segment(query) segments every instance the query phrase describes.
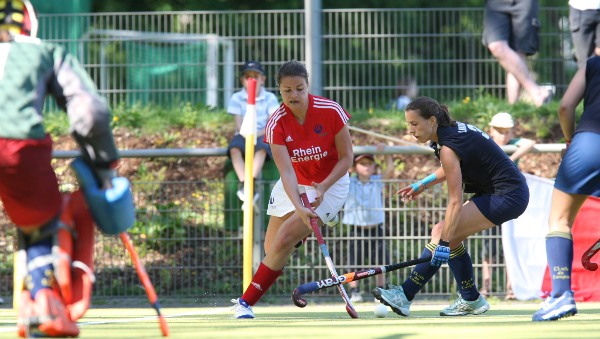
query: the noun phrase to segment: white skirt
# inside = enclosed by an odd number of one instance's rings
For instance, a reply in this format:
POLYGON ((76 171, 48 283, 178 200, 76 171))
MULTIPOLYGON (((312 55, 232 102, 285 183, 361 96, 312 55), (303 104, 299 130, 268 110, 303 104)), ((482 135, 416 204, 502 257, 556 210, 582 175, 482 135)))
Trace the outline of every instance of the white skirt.
MULTIPOLYGON (((345 203, 349 192, 349 174, 343 176, 327 190, 321 203, 315 210, 315 212, 324 224, 334 220, 345 203)), ((295 208, 284 189, 281 179, 279 179, 272 190, 268 205, 267 214, 276 217, 281 217, 295 210, 295 208)), ((307 196, 310 202, 314 201, 316 196, 316 190, 311 186, 304 186, 306 190, 307 196)))

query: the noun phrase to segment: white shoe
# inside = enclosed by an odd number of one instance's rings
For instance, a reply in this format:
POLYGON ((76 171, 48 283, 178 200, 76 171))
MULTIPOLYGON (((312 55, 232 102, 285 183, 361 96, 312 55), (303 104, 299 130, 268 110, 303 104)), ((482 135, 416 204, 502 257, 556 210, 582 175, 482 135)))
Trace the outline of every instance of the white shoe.
POLYGON ((353 303, 359 303, 363 302, 363 299, 362 292, 353 292, 355 293, 351 293, 351 296, 350 301, 353 303))
MULTIPOLYGON (((258 193, 255 193, 253 199, 253 203, 254 211, 256 212, 260 212, 259 206, 257 204, 259 197, 258 193)), ((243 201, 241 208, 243 210, 245 209, 246 205, 246 203, 244 199, 240 199, 243 201)), ((243 192, 242 195, 243 197, 243 192)), ((238 193, 239 194, 239 190, 238 193)), ((239 197, 239 195, 237 196, 239 197)))
POLYGON ((231 299, 231 302, 235 304, 233 307, 233 309, 235 313, 234 317, 238 319, 253 319, 254 315, 251 306, 241 298, 237 298, 239 299, 231 299))
POLYGON ((442 316, 462 316, 470 314, 477 315, 484 313, 491 308, 489 304, 481 294, 475 301, 469 301, 465 300, 459 295, 455 302, 441 311, 440 314, 442 316))
POLYGON ((237 197, 243 202, 245 201, 245 196, 244 189, 243 187, 239 189, 236 193, 237 197))

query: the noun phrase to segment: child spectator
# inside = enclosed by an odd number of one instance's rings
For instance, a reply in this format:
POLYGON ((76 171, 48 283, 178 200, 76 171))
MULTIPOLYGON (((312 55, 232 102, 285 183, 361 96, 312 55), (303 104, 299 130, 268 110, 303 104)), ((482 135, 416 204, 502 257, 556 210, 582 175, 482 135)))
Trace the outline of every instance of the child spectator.
MULTIPOLYGON (((350 238, 349 255, 350 265, 356 265, 354 270, 361 270, 380 265, 387 264, 388 258, 384 245, 385 229, 384 225, 385 217, 383 206, 383 194, 384 184, 382 180, 390 179, 393 175, 394 167, 391 155, 385 154, 386 167, 384 174, 376 174, 377 167, 373 154, 362 154, 355 157, 353 165, 353 169, 356 175, 351 177, 348 197, 345 204, 342 222, 350 227, 350 238)), ((356 280, 350 283, 351 302, 362 302, 363 299, 356 280)), ((384 283, 384 275, 378 275, 376 281, 377 287, 382 287, 384 283)), ((377 146, 378 151, 383 150, 385 146, 381 144, 377 146)))
POLYGON ((535 144, 534 140, 514 136, 514 121, 511 115, 505 112, 501 112, 493 116, 491 122, 489 123, 490 129, 489 134, 496 143, 501 146, 508 145, 513 145, 517 146, 517 150, 508 157, 518 165, 518 161, 521 157, 532 149, 535 144))
MULTIPOLYGON (((228 147, 228 154, 231 160, 234 170, 237 175, 240 182, 237 194, 240 200, 244 201, 244 193, 243 189, 244 185, 245 161, 245 138, 239 133, 246 110, 248 98, 247 81, 250 77, 256 79, 256 119, 257 123, 255 151, 253 169, 253 178, 256 179, 260 174, 265 161, 271 156, 270 146, 263 141, 266 123, 270 115, 280 106, 276 95, 264 89, 264 85, 266 78, 264 70, 262 66, 259 62, 250 60, 244 63, 240 69, 240 81, 243 87, 241 90, 233 94, 229 101, 227 108, 227 112, 235 116, 236 132, 228 147)), ((259 195, 255 195, 256 200, 259 195)))
MULTIPOLYGON (((514 121, 511 115, 505 112, 500 112, 493 116, 489 124, 489 136, 500 146, 509 145, 513 145, 517 146, 517 150, 508 157, 517 165, 520 158, 532 149, 535 144, 534 140, 514 136, 514 121)), ((496 240, 484 240, 484 245, 482 251, 482 271, 483 279, 482 288, 479 293, 487 297, 491 291, 492 271, 489 266, 495 261, 497 250, 497 244, 496 240)), ((511 300, 515 299, 508 274, 508 269, 506 272, 506 300, 511 300)), ((495 236, 499 235, 500 227, 494 227, 487 230, 483 231, 483 235, 495 236)))

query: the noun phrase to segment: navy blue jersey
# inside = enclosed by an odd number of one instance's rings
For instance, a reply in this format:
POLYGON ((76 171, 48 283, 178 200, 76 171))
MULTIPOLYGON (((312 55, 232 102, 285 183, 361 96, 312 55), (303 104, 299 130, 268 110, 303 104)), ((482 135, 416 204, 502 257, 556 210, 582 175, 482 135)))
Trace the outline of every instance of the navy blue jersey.
POLYGON ((438 142, 431 145, 439 159, 439 149, 442 145, 450 148, 460 157, 460 165, 465 192, 480 194, 505 194, 527 184, 525 178, 517 167, 504 152, 487 134, 476 127, 458 121, 456 126, 437 127, 438 142))
POLYGON ((600 134, 600 56, 595 56, 588 59, 586 65, 586 72, 585 76, 586 80, 586 86, 584 96, 584 109, 575 133, 582 132, 591 132, 600 134))

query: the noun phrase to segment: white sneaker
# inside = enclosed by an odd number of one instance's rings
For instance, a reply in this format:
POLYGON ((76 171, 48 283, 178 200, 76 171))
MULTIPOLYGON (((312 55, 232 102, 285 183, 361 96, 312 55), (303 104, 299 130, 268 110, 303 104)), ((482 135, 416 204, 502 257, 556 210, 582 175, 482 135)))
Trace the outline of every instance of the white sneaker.
POLYGON ((239 189, 236 193, 237 197, 243 202, 245 201, 245 196, 244 189, 243 187, 239 189))
POLYGON ((441 311, 440 314, 442 316, 462 316, 470 314, 477 315, 485 313, 490 307, 489 303, 485 299, 481 294, 475 301, 469 301, 465 300, 459 295, 455 302, 441 311))
POLYGON ((351 296, 350 301, 353 303, 359 303, 363 302, 363 299, 362 292, 354 292, 350 294, 352 295, 351 296))
MULTIPOLYGON (((259 206, 257 204, 259 197, 258 193, 255 193, 253 199, 253 205, 255 212, 260 212, 259 206)), ((246 202, 244 199, 240 199, 243 201, 241 208, 243 210, 244 210, 246 206, 246 202)), ((239 190, 238 192, 238 198, 239 196, 239 190)), ((243 192, 242 195, 243 197, 243 192)))
POLYGON ((234 317, 238 319, 253 319, 254 315, 251 307, 247 302, 240 298, 236 299, 231 299, 231 302, 235 304, 233 307, 233 309, 235 313, 234 317))
POLYGON ((395 313, 402 316, 409 316, 410 312, 410 307, 413 302, 408 300, 404 292, 402 287, 391 284, 387 284, 387 289, 381 288, 377 288, 373 290, 373 294, 375 298, 385 305, 390 306, 395 313))

